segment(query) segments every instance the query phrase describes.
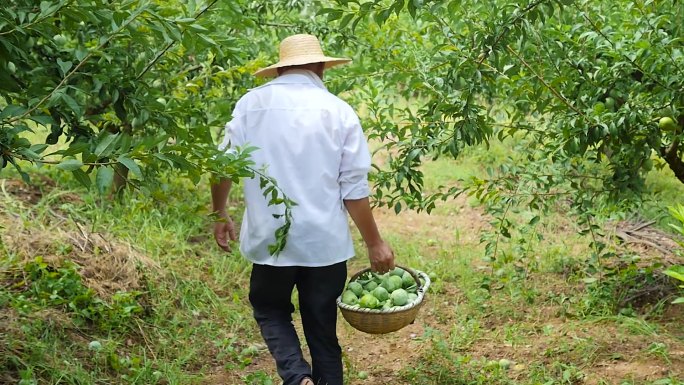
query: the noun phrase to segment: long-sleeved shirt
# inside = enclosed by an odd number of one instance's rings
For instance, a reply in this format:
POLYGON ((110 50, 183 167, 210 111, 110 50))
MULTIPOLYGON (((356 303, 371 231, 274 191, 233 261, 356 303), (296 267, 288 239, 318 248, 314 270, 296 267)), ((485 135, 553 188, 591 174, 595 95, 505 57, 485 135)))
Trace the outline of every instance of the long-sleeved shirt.
POLYGON ((284 223, 284 218, 274 218, 273 214, 283 214, 283 206, 269 206, 260 186, 258 177, 244 180, 245 210, 240 233, 240 250, 245 257, 254 263, 278 266, 326 266, 349 259, 355 254, 343 200, 361 199, 369 196, 368 175, 371 160, 367 142, 363 134, 358 116, 348 104, 329 92, 315 73, 305 70, 291 70, 244 95, 236 104, 232 119, 225 127, 225 137, 219 148, 229 152, 231 148, 250 146, 259 148, 251 154, 257 169, 265 166, 266 173, 275 179, 286 196, 298 204, 292 208, 292 223, 285 248, 276 257, 269 254, 268 245, 275 242, 275 230, 284 223))

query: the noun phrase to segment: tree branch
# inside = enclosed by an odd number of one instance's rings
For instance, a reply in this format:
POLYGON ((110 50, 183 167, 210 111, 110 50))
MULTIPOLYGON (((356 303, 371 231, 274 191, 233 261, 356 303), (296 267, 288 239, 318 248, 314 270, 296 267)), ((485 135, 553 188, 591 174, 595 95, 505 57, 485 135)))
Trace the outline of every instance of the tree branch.
MULTIPOLYGON (((166 47, 155 55, 155 56, 146 66, 141 72, 141 73, 136 76, 135 80, 137 81, 155 65, 168 51, 178 41, 174 40, 166 45, 166 47)), ((218 0, 214 0, 200 11, 193 17, 196 21, 198 19, 213 6, 218 2, 218 0)), ((181 37, 184 32, 185 31, 181 31, 181 37)))
POLYGON ((36 104, 21 115, 13 118, 8 121, 8 125, 23 119, 37 109, 51 97, 92 57, 94 52, 100 50, 113 40, 116 35, 125 28, 146 10, 146 6, 139 9, 125 22, 116 30, 103 42, 98 45, 95 49, 90 51, 73 69, 66 74, 53 90, 36 104))
POLYGON ((549 84, 521 57, 519 53, 514 50, 509 46, 507 46, 508 51, 518 58, 523 65, 530 70, 537 79, 541 81, 544 86, 550 91, 562 102, 576 113, 587 121, 588 120, 585 114, 574 106, 554 88, 549 84))

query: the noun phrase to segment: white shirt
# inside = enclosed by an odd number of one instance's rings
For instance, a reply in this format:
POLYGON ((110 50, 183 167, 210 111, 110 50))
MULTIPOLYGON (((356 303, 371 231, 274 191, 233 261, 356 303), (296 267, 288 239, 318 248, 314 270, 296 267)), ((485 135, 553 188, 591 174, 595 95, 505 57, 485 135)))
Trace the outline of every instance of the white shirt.
POLYGON ((267 246, 275 242, 274 231, 284 223, 284 218, 274 218, 272 214, 283 214, 284 206, 269 206, 259 186, 259 178, 245 179, 244 190, 246 207, 240 234, 240 250, 246 258, 255 263, 277 266, 327 266, 352 258, 354 251, 343 199, 362 199, 369 195, 367 176, 370 168, 370 153, 357 115, 349 105, 328 91, 318 76, 308 70, 292 70, 249 92, 237 102, 232 119, 225 127, 225 137, 219 148, 229 151, 231 147, 253 146, 259 148, 250 155, 258 170, 264 165, 268 175, 274 178, 287 196, 297 204, 292 210, 293 219, 285 248, 276 256, 270 256, 267 246))

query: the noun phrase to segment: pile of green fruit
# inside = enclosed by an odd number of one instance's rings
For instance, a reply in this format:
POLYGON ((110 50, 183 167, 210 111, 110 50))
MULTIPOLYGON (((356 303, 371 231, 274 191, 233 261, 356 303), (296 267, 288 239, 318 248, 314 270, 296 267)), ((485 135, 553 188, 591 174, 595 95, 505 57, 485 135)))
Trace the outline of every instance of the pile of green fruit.
POLYGON ((374 273, 369 271, 361 275, 353 281, 349 282, 341 298, 341 302, 352 307, 387 310, 396 307, 404 306, 412 303, 417 300, 418 296, 417 294, 418 286, 412 275, 408 272, 401 268, 397 267, 389 273, 381 274, 374 273))

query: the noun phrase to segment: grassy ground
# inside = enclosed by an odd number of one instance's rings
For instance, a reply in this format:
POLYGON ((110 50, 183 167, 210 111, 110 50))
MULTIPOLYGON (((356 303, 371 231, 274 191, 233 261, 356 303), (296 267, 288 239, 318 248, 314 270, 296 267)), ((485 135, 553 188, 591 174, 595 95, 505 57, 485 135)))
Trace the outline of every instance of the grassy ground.
MULTIPOLYGON (((12 178, 0 179, 0 383, 40 384, 278 384, 273 365, 252 319, 246 289, 250 266, 239 255, 221 253, 213 243, 208 216, 209 193, 206 184, 195 187, 174 180, 149 197, 131 194, 123 204, 100 199, 97 195, 84 192, 62 175, 43 170, 29 187, 12 178)), ((348 384, 684 384, 684 307, 668 306, 668 292, 653 263, 673 257, 645 247, 612 246, 619 256, 600 282, 585 282, 581 267, 589 252, 587 240, 577 236, 577 223, 560 212, 542 221, 539 238, 502 244, 508 254, 522 258, 494 266, 482 260, 481 232, 487 230, 489 219, 475 200, 462 197, 439 206, 431 215, 406 212, 398 215, 379 209, 376 214, 383 232, 395 249, 399 263, 433 273, 438 277, 415 323, 397 332, 379 336, 365 335, 338 321, 348 384)), ((461 161, 439 161, 426 167, 428 188, 482 172, 482 165, 506 152, 500 144, 485 154, 475 151, 461 161)), ((658 199, 648 201, 648 218, 663 216, 665 206, 680 199, 684 189, 663 172, 648 176, 658 199)), ((365 253, 356 236, 359 255, 350 262, 350 272, 366 267, 365 253)), ((239 190, 231 198, 239 202, 239 190)))

